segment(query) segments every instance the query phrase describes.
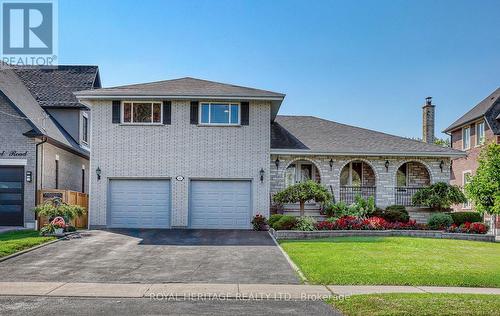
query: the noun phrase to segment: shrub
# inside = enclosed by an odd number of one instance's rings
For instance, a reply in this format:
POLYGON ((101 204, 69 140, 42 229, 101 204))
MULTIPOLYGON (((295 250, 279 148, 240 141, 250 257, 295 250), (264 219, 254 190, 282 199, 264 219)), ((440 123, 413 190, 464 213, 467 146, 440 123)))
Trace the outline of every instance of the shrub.
POLYGON ((261 231, 266 230, 267 226, 267 222, 266 217, 260 214, 256 214, 253 218, 251 222, 253 226, 253 230, 257 231, 261 231))
POLYGON ((465 196, 459 187, 442 182, 438 182, 428 187, 421 188, 413 195, 412 200, 413 205, 420 205, 429 207, 433 209, 442 211, 450 208, 451 205, 456 204, 464 203, 467 201, 465 196))
POLYGON ((39 215, 48 217, 49 221, 58 216, 63 217, 67 223, 68 222, 73 219, 86 213, 85 208, 78 205, 72 205, 62 202, 60 198, 55 198, 49 200, 38 206, 33 209, 34 213, 39 215))
POLYGON ((452 225, 453 221, 452 217, 448 214, 444 213, 436 213, 431 215, 428 221, 428 227, 431 229, 445 229, 452 225))
POLYGON ((304 214, 304 206, 306 201, 313 200, 318 203, 324 203, 330 201, 332 198, 332 196, 324 186, 312 180, 307 181, 303 182, 292 185, 277 193, 273 197, 273 201, 277 203, 283 204, 288 203, 300 203, 300 213, 302 217, 304 214))
POLYGON ((280 219, 273 224, 272 228, 276 230, 291 230, 295 228, 297 224, 297 220, 295 217, 287 215, 283 215, 280 219))
POLYGON ((400 205, 391 205, 393 206, 389 206, 382 212, 382 216, 386 221, 391 222, 402 222, 404 223, 409 221, 410 219, 408 212, 404 206, 400 205))
POLYGON ((295 228, 296 230, 305 231, 311 231, 315 230, 315 226, 316 222, 314 218, 310 217, 301 217, 297 219, 297 223, 295 228))
POLYGON ((348 205, 344 202, 340 201, 342 202, 334 203, 326 203, 323 208, 323 213, 328 217, 341 217, 347 215, 348 215, 348 205))
POLYGON ((268 220, 268 225, 273 228, 274 228, 274 224, 285 215, 282 214, 274 214, 270 216, 268 220))
POLYGON ((471 223, 476 222, 483 222, 483 215, 477 212, 451 212, 453 213, 449 213, 452 218, 455 225, 459 226, 467 222, 471 223))
POLYGON ((447 230, 447 232, 456 233, 460 233, 481 234, 486 234, 488 231, 489 227, 483 223, 482 222, 478 222, 470 223, 472 222, 467 222, 460 225, 452 224, 447 230))

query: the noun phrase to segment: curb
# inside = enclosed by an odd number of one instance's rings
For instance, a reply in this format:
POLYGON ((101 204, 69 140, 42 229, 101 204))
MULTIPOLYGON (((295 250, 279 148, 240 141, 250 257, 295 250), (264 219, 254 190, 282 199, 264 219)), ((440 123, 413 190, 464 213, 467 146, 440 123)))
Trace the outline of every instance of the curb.
POLYGON ((49 245, 57 242, 61 240, 65 239, 65 237, 61 238, 58 238, 54 240, 26 249, 23 250, 12 254, 5 257, 0 258, 0 262, 2 262, 24 254, 35 250, 49 245))
POLYGON ((304 284, 309 284, 307 279, 305 276, 296 264, 295 264, 284 250, 277 241, 274 235, 270 232, 272 231, 268 231, 269 234, 273 240, 275 244, 279 249, 291 267, 296 273, 304 284))

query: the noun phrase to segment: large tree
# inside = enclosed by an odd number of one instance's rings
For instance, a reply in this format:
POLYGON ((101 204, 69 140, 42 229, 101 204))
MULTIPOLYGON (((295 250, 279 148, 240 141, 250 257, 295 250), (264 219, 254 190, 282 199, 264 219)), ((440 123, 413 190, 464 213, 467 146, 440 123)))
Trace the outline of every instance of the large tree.
POLYGON ((475 175, 469 178, 469 182, 465 185, 465 191, 468 198, 470 199, 477 211, 492 215, 493 225, 493 231, 495 231, 495 227, 496 215, 500 214, 500 144, 491 143, 484 147, 481 151, 479 159, 479 165, 475 175))

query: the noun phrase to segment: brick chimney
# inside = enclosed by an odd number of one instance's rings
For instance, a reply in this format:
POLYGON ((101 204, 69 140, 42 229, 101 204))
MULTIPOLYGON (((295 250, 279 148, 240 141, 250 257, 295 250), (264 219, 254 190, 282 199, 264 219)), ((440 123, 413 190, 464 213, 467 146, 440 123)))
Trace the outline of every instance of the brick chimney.
POLYGON ((434 143, 435 137, 435 105, 432 104, 432 97, 427 97, 425 103, 423 107, 423 135, 422 140, 427 143, 434 143))

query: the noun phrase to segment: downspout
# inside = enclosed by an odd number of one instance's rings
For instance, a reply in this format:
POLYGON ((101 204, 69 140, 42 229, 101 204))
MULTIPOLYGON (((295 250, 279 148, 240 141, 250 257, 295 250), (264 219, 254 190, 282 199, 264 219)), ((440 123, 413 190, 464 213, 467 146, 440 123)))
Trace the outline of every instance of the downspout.
MULTIPOLYGON (((48 141, 46 136, 42 136, 41 139, 42 141, 36 144, 35 159, 35 188, 34 193, 35 197, 34 202, 35 200, 35 208, 38 204, 38 193, 37 195, 38 187, 38 181, 39 169, 40 171, 40 180, 42 176, 43 167, 38 168, 38 147, 44 143, 48 141)), ((36 215, 35 213, 35 220, 37 220, 36 215)), ((35 228, 38 229, 38 227, 35 228)))

